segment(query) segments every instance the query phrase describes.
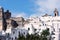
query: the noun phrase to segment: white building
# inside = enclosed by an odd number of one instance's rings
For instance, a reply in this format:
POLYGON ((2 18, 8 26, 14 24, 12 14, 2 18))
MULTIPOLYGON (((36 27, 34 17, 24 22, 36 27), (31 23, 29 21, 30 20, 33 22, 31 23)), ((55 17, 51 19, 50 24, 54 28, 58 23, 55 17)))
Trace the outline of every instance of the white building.
POLYGON ((60 40, 59 36, 60 38, 60 17, 58 13, 57 9, 55 9, 54 14, 54 16, 51 16, 47 14, 43 16, 39 17, 30 17, 29 19, 29 23, 27 24, 25 24, 25 29, 29 30, 29 34, 39 33, 38 34, 40 35, 42 31, 43 30, 49 28, 49 31, 51 35, 51 40, 60 40))
POLYGON ((20 28, 16 27, 18 28, 11 28, 10 32, 11 30, 11 33, 7 32, 9 33, 5 32, 10 35, 10 37, 9 35, 10 39, 9 38, 6 40, 17 40, 18 36, 19 38, 19 33, 22 37, 22 35, 26 37, 26 36, 28 32, 28 30, 23 29, 25 28, 20 28))
MULTIPOLYGON (((60 38, 60 17, 58 13, 57 9, 55 9, 54 14, 54 16, 51 16, 47 14, 43 16, 39 17, 31 17, 25 20, 28 20, 28 23, 26 23, 25 22, 24 27, 11 28, 7 29, 5 33, 3 31, 2 34, 4 34, 9 33, 10 35, 11 40, 13 39, 14 40, 17 38, 18 38, 19 33, 25 36, 27 35, 27 33, 31 34, 35 34, 36 33, 40 35, 42 31, 48 28, 49 28, 49 31, 51 36, 51 40, 60 40, 59 36, 60 38)), ((8 38, 7 40, 9 40, 8 38)))

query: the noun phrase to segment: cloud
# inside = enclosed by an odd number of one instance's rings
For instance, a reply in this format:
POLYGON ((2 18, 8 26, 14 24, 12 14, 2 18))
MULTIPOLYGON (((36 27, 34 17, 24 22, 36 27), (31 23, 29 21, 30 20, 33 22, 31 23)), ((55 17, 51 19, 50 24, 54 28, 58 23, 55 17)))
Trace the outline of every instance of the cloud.
POLYGON ((37 6, 39 7, 34 9, 36 9, 36 13, 32 14, 34 15, 39 14, 37 15, 42 15, 46 13, 48 14, 52 14, 55 8, 58 8, 56 9, 60 10, 60 0, 34 0, 34 1, 36 5, 37 6))
POLYGON ((26 13, 22 12, 18 13, 19 12, 16 12, 12 14, 12 17, 20 17, 27 18, 27 17, 26 13))
POLYGON ((25 17, 27 15, 24 13, 20 13, 15 16, 17 17, 25 17))
MULTIPOLYGON (((33 11, 35 12, 29 16, 41 16, 47 13, 47 14, 51 15, 49 14, 53 15, 55 13, 53 13, 55 8, 57 8, 59 12, 60 8, 60 0, 30 0, 34 2, 34 8, 32 8, 32 12, 33 11)), ((29 17, 26 13, 22 12, 18 12, 20 13, 16 12, 15 15, 13 12, 13 16, 17 17, 21 17, 28 18, 29 17)))

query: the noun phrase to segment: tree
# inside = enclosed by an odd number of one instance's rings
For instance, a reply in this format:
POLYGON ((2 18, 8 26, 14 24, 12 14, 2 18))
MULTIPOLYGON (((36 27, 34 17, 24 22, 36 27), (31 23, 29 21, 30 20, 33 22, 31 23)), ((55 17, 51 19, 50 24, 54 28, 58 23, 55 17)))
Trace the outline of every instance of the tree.
POLYGON ((31 34, 30 36, 29 33, 26 37, 26 40, 40 40, 40 36, 35 34, 31 34))
POLYGON ((48 27, 47 29, 42 31, 41 36, 41 40, 49 40, 46 38, 50 35, 48 27))
POLYGON ((41 35, 35 34, 30 34, 32 35, 27 34, 26 39, 22 34, 22 37, 19 33, 19 37, 18 40, 49 40, 46 38, 50 35, 49 30, 50 29, 45 29, 47 30, 43 30, 41 33, 41 35))
POLYGON ((25 38, 22 34, 22 37, 19 33, 19 36, 17 40, 25 40, 25 38))

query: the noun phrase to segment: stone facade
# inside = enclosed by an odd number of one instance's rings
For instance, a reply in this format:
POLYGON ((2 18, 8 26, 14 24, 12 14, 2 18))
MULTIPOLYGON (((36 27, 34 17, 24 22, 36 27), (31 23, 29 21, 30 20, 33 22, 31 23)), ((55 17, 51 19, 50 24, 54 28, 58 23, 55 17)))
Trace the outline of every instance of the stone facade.
POLYGON ((0 11, 0 32, 3 28, 4 24, 4 10, 1 6, 0 11))
POLYGON ((24 24, 24 18, 22 17, 11 17, 11 11, 10 13, 8 9, 5 13, 3 7, 0 7, 0 31, 4 30, 4 32, 7 28, 11 27, 15 26, 13 27, 21 26, 21 28, 24 24))

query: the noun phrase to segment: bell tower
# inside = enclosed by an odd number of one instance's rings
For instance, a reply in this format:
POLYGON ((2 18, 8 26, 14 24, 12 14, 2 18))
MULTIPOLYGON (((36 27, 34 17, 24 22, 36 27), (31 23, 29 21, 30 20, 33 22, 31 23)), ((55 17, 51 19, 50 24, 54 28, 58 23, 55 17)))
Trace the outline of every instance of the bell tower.
POLYGON ((4 30, 3 29, 4 17, 4 12, 3 7, 0 7, 0 31, 4 30))
POLYGON ((56 7, 54 11, 54 16, 59 16, 59 13, 56 7))

